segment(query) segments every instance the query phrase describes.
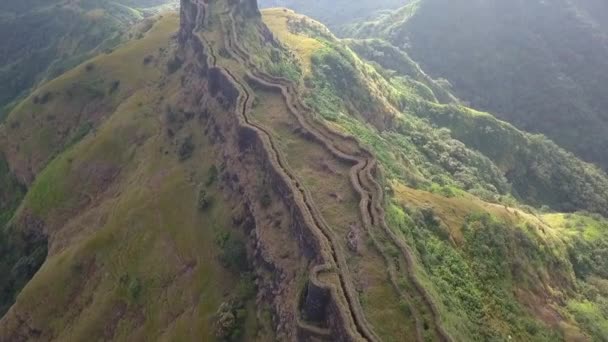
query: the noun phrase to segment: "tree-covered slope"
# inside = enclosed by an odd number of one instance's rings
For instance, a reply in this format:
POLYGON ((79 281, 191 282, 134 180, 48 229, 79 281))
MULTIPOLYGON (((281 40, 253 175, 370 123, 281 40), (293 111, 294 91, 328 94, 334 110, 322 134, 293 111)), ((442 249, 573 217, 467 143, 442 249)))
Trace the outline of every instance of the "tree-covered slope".
POLYGON ((560 145, 588 161, 596 163, 604 168, 608 165, 605 152, 608 142, 608 101, 604 91, 608 84, 608 31, 606 27, 606 2, 594 0, 560 1, 473 1, 422 0, 412 2, 400 10, 370 22, 350 26, 350 34, 362 38, 381 37, 407 52, 432 76, 446 78, 452 84, 454 93, 474 107, 490 112, 526 131, 543 133, 560 145))
POLYGON ((31 87, 43 80, 56 77, 88 58, 112 48, 126 38, 131 27, 142 20, 145 12, 134 8, 162 5, 173 1, 152 0, 116 1, 97 0, 71 1, 60 0, 46 1, 19 1, 7 0, 0 3, 0 39, 3 45, 0 55, 0 118, 10 110, 10 104, 19 97, 27 94, 31 87))

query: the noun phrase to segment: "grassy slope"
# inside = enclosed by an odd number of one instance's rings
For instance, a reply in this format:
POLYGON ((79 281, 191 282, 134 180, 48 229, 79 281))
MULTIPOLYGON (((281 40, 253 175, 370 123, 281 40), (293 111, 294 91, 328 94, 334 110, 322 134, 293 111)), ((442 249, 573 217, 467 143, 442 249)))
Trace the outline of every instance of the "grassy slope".
POLYGON ((105 50, 110 49, 127 38, 131 28, 143 19, 144 11, 133 8, 161 5, 170 1, 157 0, 149 1, 115 1, 86 0, 68 4, 66 1, 57 0, 52 2, 47 1, 39 2, 33 1, 25 2, 9 1, 0 5, 0 22, 0 37, 3 42, 3 49, 0 55, 0 120, 17 102, 18 98, 27 95, 30 89, 43 81, 57 77, 81 62, 105 50))
MULTIPOLYGON (((107 54, 103 54, 88 61, 38 88, 9 114, 4 125, 7 157, 17 169, 17 174, 28 181, 48 162, 49 158, 66 147, 81 135, 101 121, 107 113, 117 108, 120 103, 152 78, 158 75, 158 71, 149 68, 141 62, 143 58, 129 50, 138 50, 140 54, 151 55, 158 51, 158 46, 148 45, 136 40, 112 54, 116 59, 107 59, 107 54)), ((150 25, 146 25, 139 30, 143 33, 150 25)), ((161 44, 161 36, 155 44, 161 44)))
MULTIPOLYGON (((238 274, 222 266, 218 261, 223 252, 217 243, 219 236, 238 236, 241 232, 233 227, 232 217, 240 214, 239 201, 225 197, 212 181, 206 188, 207 197, 214 199, 211 207, 202 212, 198 207, 199 185, 207 183, 214 163, 209 143, 196 125, 185 125, 172 139, 166 135, 166 123, 161 115, 179 96, 179 71, 168 78, 166 71, 170 38, 177 29, 178 17, 171 13, 155 24, 143 38, 128 43, 111 54, 100 56, 85 64, 95 64, 94 70, 87 71, 84 65, 45 85, 41 90, 61 94, 72 84, 107 83, 120 78, 120 89, 104 97, 104 115, 91 132, 69 146, 65 152, 44 150, 48 153, 60 153, 36 178, 22 204, 17 217, 30 214, 45 220, 50 240, 50 255, 40 270, 20 294, 14 307, 1 323, 4 332, 19 330, 17 316, 28 317, 28 324, 42 331, 41 339, 78 340, 85 338, 110 338, 114 340, 214 340, 214 314, 223 300, 251 295, 246 286, 251 280, 240 283, 238 274), (180 162, 179 147, 190 136, 195 148, 190 159, 180 162), (153 55, 153 61, 144 66, 143 59, 153 55)), ((53 101, 54 113, 62 113, 55 122, 65 122, 76 114, 69 98, 59 94, 53 101)), ((10 118, 15 120, 30 112, 41 113, 51 109, 33 108, 27 100, 10 118)))
MULTIPOLYGON (((534 213, 509 206, 518 204, 509 194, 510 188, 505 186, 497 169, 505 170, 505 166, 525 169, 533 162, 527 158, 517 161, 504 154, 515 146, 545 146, 537 158, 563 152, 542 140, 537 141, 486 115, 457 106, 442 106, 429 99, 428 90, 405 85, 381 67, 368 65, 317 28, 315 23, 302 21, 301 17, 278 10, 263 11, 264 18, 274 33, 297 52, 304 65, 311 62, 312 72, 304 75, 303 83, 309 87, 310 104, 317 109, 327 124, 354 134, 375 151, 383 165, 387 186, 394 190, 387 212, 393 228, 415 247, 420 266, 419 273, 438 302, 447 328, 458 339, 499 339, 509 335, 516 340, 554 340, 558 338, 573 339, 589 334, 601 338, 605 324, 603 292, 606 276, 597 260, 601 260, 602 242, 583 247, 565 236, 576 233, 534 213), (433 119, 433 107, 453 111, 449 116, 453 123, 446 127, 468 126, 467 134, 475 136, 484 132, 480 127, 505 127, 510 138, 491 145, 504 151, 494 155, 481 144, 474 144, 467 140, 463 130, 456 130, 453 135, 490 156, 491 161, 450 139, 450 133, 430 126, 416 116, 433 119), (365 120, 377 124, 378 120, 368 115, 396 115, 396 123, 380 133, 365 120), (504 204, 489 204, 461 190, 494 200, 501 198, 504 204), (590 255, 577 267, 576 256, 584 250, 590 255), (396 107, 404 112, 415 116, 395 114, 396 107), (301 53, 303 45, 314 48, 301 53), (401 109, 397 100, 401 94, 403 100, 401 109), (292 19, 284 21, 286 15, 292 19)), ((585 220, 578 228, 583 236, 597 234, 605 238, 608 232, 585 220)), ((586 173, 565 162, 563 168, 573 175, 582 175, 586 173)), ((545 197, 536 203, 551 204, 545 197)), ((547 163, 554 163, 556 158, 550 157, 547 163)), ((564 154, 563 159, 576 160, 564 154)), ((605 178, 602 172, 590 170, 605 178)), ((583 206, 590 200, 580 200, 583 206)), ((535 186, 520 184, 521 188, 535 186)))
POLYGON ((543 133, 563 147, 584 159, 604 167, 608 164, 604 152, 608 143, 606 139, 606 98, 601 91, 608 83, 605 73, 597 71, 607 69, 608 45, 606 41, 607 30, 602 15, 604 5, 596 1, 556 1, 549 5, 542 1, 516 2, 489 1, 483 2, 432 0, 422 0, 390 15, 368 23, 353 26, 351 34, 361 37, 380 37, 405 50, 429 72, 438 77, 445 77, 453 84, 455 93, 461 98, 470 102, 474 107, 489 111, 527 131, 543 133))
MULTIPOLYGON (((557 210, 588 210, 606 215, 608 180, 606 173, 594 166, 581 161, 542 136, 527 134, 504 122, 498 120, 489 114, 479 112, 453 102, 446 105, 437 103, 439 98, 450 99, 441 83, 427 79, 422 85, 412 75, 424 77, 408 68, 386 62, 387 54, 395 54, 394 49, 387 49, 384 44, 373 41, 348 41, 350 45, 363 52, 363 56, 372 60, 377 72, 362 71, 367 80, 359 80, 360 85, 375 83, 390 103, 405 113, 428 120, 432 125, 448 129, 451 136, 463 143, 470 149, 478 151, 493 162, 512 185, 513 195, 526 203, 538 206, 547 205, 557 210), (397 68, 393 71, 388 71, 377 65, 397 68)), ((356 94, 345 84, 340 84, 340 78, 338 74, 323 73, 325 78, 343 93, 353 93, 348 96, 354 99, 365 99, 365 93, 356 94)), ((349 60, 351 65, 356 62, 351 52, 339 52, 330 58, 324 57, 324 64, 337 65, 349 60)), ((415 121, 409 116, 397 119, 394 126, 398 132, 410 134, 411 128, 415 121)), ((454 175, 468 169, 455 165, 452 160, 448 165, 454 175)), ((370 107, 365 105, 373 101, 359 101, 359 111, 370 112, 370 107)), ((446 142, 435 142, 430 153, 437 154, 437 146, 446 142)), ((439 156, 435 156, 433 163, 447 164, 439 156)), ((468 183, 473 180, 468 177, 461 177, 461 183, 468 183)), ((427 137, 422 137, 414 144, 426 143, 427 137)), ((406 58, 397 54, 406 63, 411 62, 406 58)), ((344 72, 353 73, 347 68, 341 67, 344 72)), ((351 84, 359 78, 354 75, 351 84)), ((375 111, 382 112, 382 108, 376 108, 375 111)), ((495 178, 495 174, 488 177, 495 178)))
MULTIPOLYGON (((165 134, 167 122, 159 115, 178 102, 180 71, 168 77, 166 73, 170 35, 175 31, 177 18, 170 15, 153 26, 143 39, 132 41, 111 54, 103 55, 46 85, 11 114, 1 144, 13 143, 7 154, 24 176, 30 165, 41 172, 32 184, 16 218, 32 216, 45 220, 50 239, 50 257, 20 295, 14 308, 0 324, 0 331, 11 331, 23 316, 44 334, 43 339, 113 338, 117 340, 183 339, 212 340, 214 315, 221 302, 243 294, 237 275, 216 262, 224 252, 215 241, 227 232, 238 237, 239 229, 231 229, 233 216, 240 213, 239 200, 222 195, 214 184, 205 188, 214 205, 202 213, 197 207, 199 186, 209 178, 213 153, 197 125, 185 125, 171 138, 165 134), (179 162, 180 145, 191 136, 195 151, 189 160, 179 162), (47 92, 55 94, 44 106, 32 104, 33 97, 47 92), (52 138, 56 148, 46 148, 33 136, 52 138), (93 102, 93 111, 82 110, 82 102, 93 102), (152 63, 143 64, 144 58, 151 55, 152 63), (56 117, 41 123, 36 118, 56 117)), ((301 66, 285 61, 272 71, 302 80, 303 90, 326 124, 356 135, 378 155, 383 167, 385 188, 392 192, 386 207, 392 228, 416 248, 420 276, 439 304, 445 325, 456 338, 499 339, 510 334, 515 340, 575 338, 587 333, 602 339, 606 330, 606 223, 600 217, 558 214, 538 215, 505 205, 518 206, 501 171, 503 166, 451 138, 449 131, 436 129, 418 117, 422 109, 447 108, 434 103, 431 88, 414 87, 408 80, 395 80, 378 65, 369 65, 314 24, 288 25, 286 11, 264 12, 264 17, 276 34, 295 50, 301 66), (499 205, 482 201, 470 193, 503 203, 499 205)), ((399 330, 383 311, 373 318, 384 332, 399 330)), ((478 114, 462 108, 451 119, 460 124, 469 114, 474 122, 478 114)), ((370 301, 372 308, 385 298, 381 295, 370 301)), ((505 141, 505 148, 521 142, 505 141)))

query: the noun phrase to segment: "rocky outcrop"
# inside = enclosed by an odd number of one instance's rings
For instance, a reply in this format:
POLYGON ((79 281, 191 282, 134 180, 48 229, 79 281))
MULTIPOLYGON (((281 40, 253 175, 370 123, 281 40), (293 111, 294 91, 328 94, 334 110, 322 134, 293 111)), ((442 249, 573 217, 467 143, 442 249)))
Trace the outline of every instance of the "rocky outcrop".
POLYGON ((235 13, 242 15, 246 17, 252 17, 259 16, 260 14, 258 6, 257 0, 229 0, 234 5, 236 9, 235 13))
MULTIPOLYGON (((351 306, 357 301, 351 288, 351 281, 342 274, 338 265, 346 261, 338 260, 331 241, 311 201, 310 195, 294 177, 270 135, 265 129, 250 122, 247 117, 253 98, 245 83, 233 75, 230 70, 215 66, 215 54, 208 43, 202 53, 196 48, 202 38, 197 33, 197 28, 208 19, 209 3, 197 3, 196 8, 197 14, 185 13, 181 17, 197 22, 187 22, 182 25, 180 36, 185 55, 190 56, 189 62, 199 70, 191 72, 188 88, 196 90, 189 97, 198 99, 199 111, 212 113, 209 120, 225 138, 220 151, 227 169, 234 170, 239 180, 238 190, 252 211, 257 227, 254 233, 256 261, 258 265, 260 296, 266 298, 273 308, 277 335, 289 340, 308 334, 326 337, 331 340, 355 341, 364 340, 378 340, 361 325, 353 320, 362 313, 354 314, 351 306), (253 171, 260 172, 286 209, 285 217, 290 223, 289 240, 298 242, 294 257, 298 272, 304 271, 310 273, 311 288, 321 289, 314 292, 331 294, 308 298, 310 303, 315 303, 316 309, 311 309, 318 317, 330 316, 331 331, 300 324, 297 304, 300 290, 299 286, 293 281, 295 275, 286 273, 288 267, 281 258, 276 257, 277 244, 271 240, 265 239, 271 228, 264 222, 267 215, 259 205, 259 190, 255 185, 253 171), (221 110, 211 110, 210 95, 221 110), (311 267, 302 269, 302 260, 308 260, 311 267), (281 276, 264 276, 264 269, 281 276), (317 277, 319 272, 327 276, 322 280, 317 277), (247 160, 256 166, 244 165, 247 160)), ((237 8, 233 8, 234 15, 240 12, 237 8)))
POLYGON ((182 43, 186 41, 189 34, 208 27, 208 18, 221 15, 213 12, 214 3, 223 2, 227 2, 228 7, 233 9, 234 13, 245 18, 260 17, 257 0, 180 0, 180 31, 179 36, 182 43))

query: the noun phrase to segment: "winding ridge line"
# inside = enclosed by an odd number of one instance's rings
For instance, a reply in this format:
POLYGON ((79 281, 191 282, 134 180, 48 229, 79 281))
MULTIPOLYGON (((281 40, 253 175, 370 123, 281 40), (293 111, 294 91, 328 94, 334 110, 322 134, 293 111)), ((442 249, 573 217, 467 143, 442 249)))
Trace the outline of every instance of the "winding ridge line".
MULTIPOLYGON (((358 298, 357 292, 354 288, 352 278, 347 265, 346 257, 339 247, 338 237, 334 234, 318 209, 313 203, 310 191, 306 188, 302 187, 300 190, 304 192, 305 198, 311 198, 306 203, 316 223, 331 243, 335 259, 339 267, 337 271, 348 300, 352 315, 357 325, 359 332, 370 341, 380 341, 379 336, 374 332, 366 318, 358 298)), ((236 40, 231 39, 235 30, 227 30, 228 34, 225 37, 225 46, 230 54, 238 61, 249 66, 251 70, 247 72, 246 76, 255 81, 269 87, 284 91, 286 90, 279 84, 266 81, 265 78, 271 78, 271 76, 255 72, 256 68, 244 57, 237 52, 239 50, 244 51, 237 47, 236 40)), ((300 124, 320 142, 343 160, 348 162, 366 164, 367 161, 357 159, 334 148, 332 144, 327 144, 325 139, 313 128, 307 125, 307 122, 303 120, 301 116, 297 115, 296 116, 300 124)), ((298 113, 292 106, 291 102, 287 97, 286 102, 291 113, 298 113)), ((228 17, 231 19, 231 24, 234 24, 233 14, 231 12, 228 17)), ((351 180, 354 176, 354 172, 351 168, 351 180)))
MULTIPOLYGON (((203 42, 203 38, 195 32, 199 25, 197 24, 190 33, 191 37, 198 38, 200 43, 206 45, 210 53, 208 53, 205 67, 209 67, 220 72, 236 86, 239 92, 235 109, 240 126, 253 130, 261 139, 269 159, 278 175, 290 188, 296 203, 308 227, 317 238, 322 259, 325 264, 313 267, 310 279, 312 283, 329 291, 336 304, 337 313, 343 326, 341 330, 347 334, 346 339, 354 341, 366 340, 373 341, 380 341, 377 337, 370 334, 357 323, 357 316, 352 309, 349 301, 343 298, 349 283, 344 278, 343 269, 338 266, 341 254, 334 249, 335 241, 323 227, 322 217, 318 216, 310 198, 310 194, 293 175, 280 152, 275 146, 271 134, 262 127, 250 121, 247 115, 251 106, 251 96, 247 86, 241 82, 227 69, 215 65, 217 59, 210 44, 203 42), (318 278, 318 274, 329 271, 336 272, 340 279, 340 288, 330 283, 324 283, 318 278)), ((314 334, 325 335, 326 331, 308 326, 299 320, 297 321, 301 329, 310 330, 314 334)), ((205 14, 201 12, 201 8, 196 6, 198 12, 196 16, 198 23, 205 14)))
MULTIPOLYGON (((452 341, 451 337, 442 326, 439 310, 430 295, 418 279, 415 273, 415 263, 412 251, 408 244, 396 235, 386 222, 383 205, 384 195, 382 188, 375 178, 373 173, 377 166, 377 160, 370 151, 361 146, 360 142, 355 138, 330 129, 322 124, 310 123, 297 107, 301 107, 306 111, 311 111, 310 107, 303 103, 297 93, 296 86, 291 80, 272 76, 260 70, 251 60, 248 53, 238 43, 234 14, 230 12, 228 16, 231 24, 229 37, 233 40, 227 44, 228 50, 239 60, 250 68, 247 76, 258 83, 280 90, 291 112, 302 126, 338 158, 356 164, 351 169, 351 183, 361 197, 360 208, 366 228, 377 247, 389 265, 389 271, 393 285, 405 300, 412 303, 412 298, 405 291, 401 291, 397 281, 397 271, 388 256, 383 252, 374 236, 373 228, 380 228, 400 250, 402 256, 408 279, 414 288, 431 317, 436 337, 442 341, 452 341), (350 142, 354 142, 359 151, 355 154, 348 154, 335 139, 345 139, 350 142)), ((418 309, 411 305, 417 329, 417 339, 422 342, 424 329, 418 309)), ((365 318, 361 319, 365 322, 365 318)))

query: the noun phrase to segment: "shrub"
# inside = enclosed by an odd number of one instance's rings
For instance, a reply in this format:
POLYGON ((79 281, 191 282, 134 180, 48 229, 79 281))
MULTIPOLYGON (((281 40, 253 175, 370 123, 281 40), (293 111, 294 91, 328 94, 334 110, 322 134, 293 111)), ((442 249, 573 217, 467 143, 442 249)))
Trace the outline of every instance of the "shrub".
POLYGON ((192 140, 192 136, 189 136, 184 140, 179 149, 179 155, 180 161, 184 161, 190 159, 192 155, 195 148, 195 146, 192 140))
POLYGON ((220 260, 224 266, 238 272, 242 272, 248 269, 247 253, 245 243, 240 238, 236 237, 229 233, 223 233, 218 238, 218 243, 221 249, 220 260))
POLYGON ((208 172, 208 176, 207 180, 205 184, 206 186, 210 186, 214 184, 217 180, 218 174, 218 170, 216 166, 214 165, 210 167, 208 172))
POLYGON ((33 101, 34 104, 38 104, 43 105, 47 103, 52 100, 53 96, 53 94, 52 93, 47 91, 41 96, 37 96, 39 95, 34 96, 33 101))
POLYGON ((150 64, 153 60, 153 56, 152 55, 148 55, 146 56, 145 56, 143 60, 143 64, 146 65, 150 64))
POLYGON ((207 194, 206 190, 203 188, 201 188, 198 195, 198 208, 200 211, 204 211, 208 209, 212 204, 212 200, 211 196, 207 194))
POLYGON ((131 280, 128 285, 128 290, 129 296, 132 301, 137 301, 140 296, 142 289, 141 283, 138 278, 134 277, 136 278, 131 279, 131 280))
POLYGON ((263 192, 260 198, 260 204, 261 204, 263 208, 268 208, 272 203, 272 199, 270 195, 266 190, 265 192, 263 192))
POLYGON ((175 56, 167 62, 167 68, 170 75, 180 69, 183 63, 183 62, 179 57, 175 56))
MULTIPOLYGON (((13 303, 21 290, 38 270, 46 258, 47 254, 47 240, 45 236, 37 232, 33 232, 18 231, 11 226, 6 231, 0 221, 0 250, 1 254, 0 261, 0 296, 0 316, 4 315, 13 303)), ((0 220, 4 220, 2 211, 0 213, 0 220)))
POLYGON ((221 341, 238 341, 242 339, 242 335, 247 314, 247 312, 241 303, 231 301, 229 302, 225 302, 221 304, 216 313, 216 320, 214 324, 215 336, 221 341))
POLYGON ((118 80, 114 80, 111 84, 109 91, 109 94, 113 94, 119 87, 121 82, 118 80))

